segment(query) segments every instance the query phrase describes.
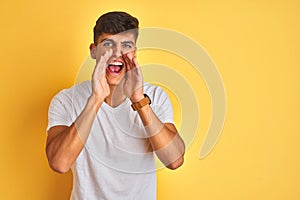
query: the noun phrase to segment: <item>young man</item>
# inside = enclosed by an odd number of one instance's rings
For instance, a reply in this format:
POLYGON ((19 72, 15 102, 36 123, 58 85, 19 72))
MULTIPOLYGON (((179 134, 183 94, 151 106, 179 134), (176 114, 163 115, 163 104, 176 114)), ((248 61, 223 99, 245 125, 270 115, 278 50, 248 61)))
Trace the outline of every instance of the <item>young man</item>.
POLYGON ((185 146, 174 125, 172 107, 167 95, 160 87, 151 85, 143 82, 141 71, 136 59, 136 42, 138 34, 138 20, 125 12, 110 12, 103 15, 98 19, 94 28, 94 43, 90 45, 90 53, 92 58, 96 59, 96 64, 91 81, 86 81, 71 88, 63 90, 52 99, 49 109, 48 133, 46 151, 50 167, 56 172, 65 173, 71 168, 73 173, 73 190, 70 199, 86 199, 90 200, 103 199, 113 200, 118 199, 126 199, 131 200, 136 199, 151 200, 156 199, 156 180, 155 165, 153 156, 154 152, 165 166, 171 169, 175 169, 182 165, 185 146))

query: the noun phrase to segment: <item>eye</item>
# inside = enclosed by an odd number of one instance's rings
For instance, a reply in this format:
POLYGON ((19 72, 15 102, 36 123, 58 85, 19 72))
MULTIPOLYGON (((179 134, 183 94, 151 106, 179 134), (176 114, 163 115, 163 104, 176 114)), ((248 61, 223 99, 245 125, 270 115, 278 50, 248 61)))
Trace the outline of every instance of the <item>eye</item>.
POLYGON ((133 45, 129 43, 124 43, 123 46, 124 48, 129 49, 133 48, 133 45))
POLYGON ((105 42, 104 41, 103 46, 108 47, 112 47, 113 45, 113 43, 111 42, 105 42))

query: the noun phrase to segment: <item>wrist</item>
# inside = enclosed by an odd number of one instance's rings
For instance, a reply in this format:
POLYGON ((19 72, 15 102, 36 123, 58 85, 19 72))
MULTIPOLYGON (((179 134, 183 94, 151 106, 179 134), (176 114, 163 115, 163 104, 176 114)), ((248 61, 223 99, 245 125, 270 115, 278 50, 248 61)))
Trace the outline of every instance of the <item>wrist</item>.
POLYGON ((89 97, 88 101, 90 101, 88 102, 95 106, 95 109, 99 109, 99 108, 102 104, 104 100, 104 99, 98 97, 97 95, 93 94, 89 97))
POLYGON ((136 95, 132 95, 130 98, 131 102, 134 103, 141 101, 144 97, 144 94, 140 94, 136 95))
POLYGON ((148 105, 148 107, 151 103, 151 101, 148 95, 146 94, 144 94, 142 99, 136 102, 133 102, 131 106, 134 111, 138 111, 142 109, 144 107, 148 105))

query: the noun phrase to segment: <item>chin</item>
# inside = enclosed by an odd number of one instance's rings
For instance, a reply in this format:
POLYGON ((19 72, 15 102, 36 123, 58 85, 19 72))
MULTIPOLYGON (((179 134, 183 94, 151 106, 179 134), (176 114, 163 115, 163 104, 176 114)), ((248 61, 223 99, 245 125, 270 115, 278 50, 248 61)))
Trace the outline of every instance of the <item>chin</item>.
POLYGON ((117 77, 111 77, 107 76, 107 81, 110 86, 116 86, 120 84, 121 83, 123 83, 122 79, 123 81, 124 79, 124 74, 123 76, 117 77))

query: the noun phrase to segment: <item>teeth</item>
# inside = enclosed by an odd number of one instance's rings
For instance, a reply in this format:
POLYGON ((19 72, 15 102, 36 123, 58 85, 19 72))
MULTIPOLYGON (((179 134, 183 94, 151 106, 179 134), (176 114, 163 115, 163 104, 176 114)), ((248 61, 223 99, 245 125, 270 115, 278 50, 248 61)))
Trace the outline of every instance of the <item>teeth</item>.
POLYGON ((124 65, 120 62, 113 62, 111 63, 109 64, 111 65, 124 65))

